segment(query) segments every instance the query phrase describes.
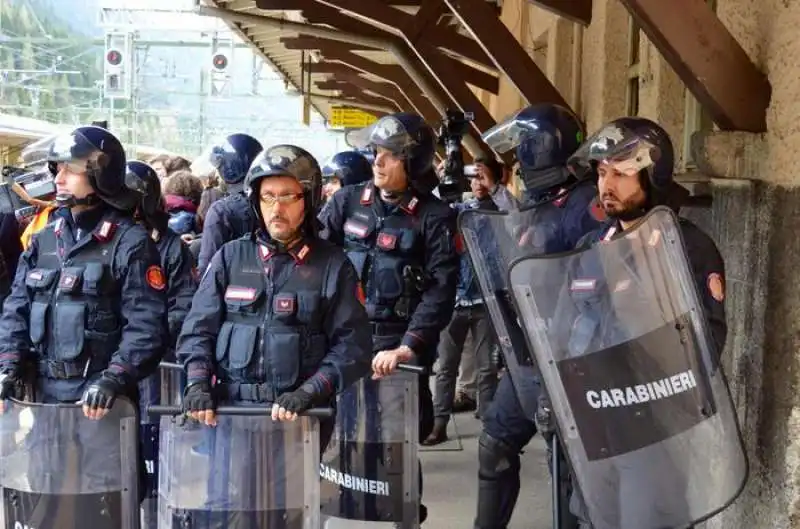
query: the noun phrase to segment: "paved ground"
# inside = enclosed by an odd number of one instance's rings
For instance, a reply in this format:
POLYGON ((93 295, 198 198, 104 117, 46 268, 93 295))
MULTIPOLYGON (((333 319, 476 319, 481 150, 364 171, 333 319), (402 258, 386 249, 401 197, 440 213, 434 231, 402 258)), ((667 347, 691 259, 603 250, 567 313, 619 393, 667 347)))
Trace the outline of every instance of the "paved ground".
MULTIPOLYGON (((450 439, 447 443, 432 448, 422 447, 421 454, 424 477, 424 503, 428 506, 429 518, 423 526, 435 529, 471 529, 474 520, 477 492, 477 439, 480 432, 480 422, 469 413, 455 415, 455 423, 451 422, 448 432, 450 439)), ((510 529, 551 529, 549 473, 546 467, 544 442, 537 435, 522 457, 522 488, 510 529)))

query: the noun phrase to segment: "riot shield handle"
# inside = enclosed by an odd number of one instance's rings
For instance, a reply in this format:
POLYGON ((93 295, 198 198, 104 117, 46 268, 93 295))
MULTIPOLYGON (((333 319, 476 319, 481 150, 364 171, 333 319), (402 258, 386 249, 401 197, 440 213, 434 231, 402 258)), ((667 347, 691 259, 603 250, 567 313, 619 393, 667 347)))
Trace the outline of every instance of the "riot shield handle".
POLYGON ((416 374, 421 375, 428 375, 428 368, 424 366, 417 365, 405 363, 399 363, 397 366, 397 370, 416 374))
MULTIPOLYGON (((264 416, 271 415, 271 403, 265 403, 261 406, 225 406, 219 407, 214 411, 217 415, 240 416, 264 416)), ((184 410, 178 406, 153 405, 147 406, 146 411, 148 414, 159 415, 172 415, 176 416, 184 413, 184 410)), ((334 417, 334 409, 329 408, 312 408, 298 414, 302 416, 315 417, 321 419, 334 417)))
POLYGON ((163 361, 159 363, 159 367, 163 369, 172 370, 177 370, 182 371, 184 370, 184 366, 182 364, 173 362, 167 362, 163 361))

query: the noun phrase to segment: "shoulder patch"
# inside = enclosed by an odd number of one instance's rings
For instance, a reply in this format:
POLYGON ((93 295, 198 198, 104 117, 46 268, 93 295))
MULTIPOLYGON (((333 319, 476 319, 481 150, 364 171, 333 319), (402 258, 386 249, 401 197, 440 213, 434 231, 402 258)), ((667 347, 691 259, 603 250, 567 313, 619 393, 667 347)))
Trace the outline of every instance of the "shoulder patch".
POLYGON ((145 279, 147 284, 152 288, 159 291, 163 291, 166 287, 166 283, 164 275, 162 270, 160 266, 156 265, 151 265, 147 270, 145 274, 145 279))
POLYGON ((589 205, 589 210, 590 214, 595 220, 599 222, 603 222, 607 220, 607 217, 598 197, 595 197, 589 205))
POLYGON ((708 275, 707 282, 707 286, 712 298, 721 303, 725 298, 725 289, 724 280, 721 274, 715 272, 708 275))

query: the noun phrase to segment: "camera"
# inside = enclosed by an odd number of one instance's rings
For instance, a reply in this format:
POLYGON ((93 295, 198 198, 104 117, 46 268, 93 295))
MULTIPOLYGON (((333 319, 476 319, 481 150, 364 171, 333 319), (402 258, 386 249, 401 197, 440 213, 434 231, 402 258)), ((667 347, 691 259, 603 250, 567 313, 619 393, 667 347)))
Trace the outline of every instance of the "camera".
POLYGON ((455 202, 461 199, 463 192, 467 189, 464 169, 465 169, 461 144, 463 136, 467 133, 471 122, 474 118, 473 112, 466 113, 453 110, 447 110, 439 128, 438 137, 438 144, 445 148, 446 156, 444 170, 438 187, 441 198, 448 202, 455 202))

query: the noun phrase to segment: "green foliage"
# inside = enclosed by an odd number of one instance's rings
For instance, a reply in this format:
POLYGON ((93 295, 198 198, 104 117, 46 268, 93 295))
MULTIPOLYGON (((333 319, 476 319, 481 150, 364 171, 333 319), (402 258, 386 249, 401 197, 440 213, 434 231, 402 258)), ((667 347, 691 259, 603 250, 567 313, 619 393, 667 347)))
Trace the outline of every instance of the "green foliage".
MULTIPOLYGON (((0 1, 5 3, 0 11, 0 70, 48 70, 58 61, 57 70, 81 72, 79 74, 21 73, 0 74, 0 113, 12 114, 66 124, 85 124, 97 119, 107 119, 108 100, 102 100, 103 63, 104 47, 85 36, 77 34, 53 14, 37 4, 0 1), (101 100, 105 110, 98 109, 101 100), (45 42, 48 38, 54 39, 53 43, 45 42)), ((157 116, 139 115, 134 124, 129 101, 115 101, 114 130, 123 142, 133 142, 132 128, 137 130, 136 142, 141 144, 159 145, 159 136, 165 133, 157 116)))
POLYGON ((58 69, 80 71, 78 75, 57 74, 7 73, 0 83, 0 111, 30 117, 37 117, 48 121, 68 123, 92 119, 93 103, 99 98, 95 83, 102 79, 101 48, 84 37, 78 37, 64 24, 47 13, 33 13, 25 3, 10 3, 4 5, 0 22, 3 35, 11 40, 0 41, 0 68, 19 70, 46 70, 52 67, 59 56, 65 59, 58 64, 58 69), (42 40, 48 38, 60 39, 51 44, 42 40), (25 38, 35 39, 25 42, 25 38))

